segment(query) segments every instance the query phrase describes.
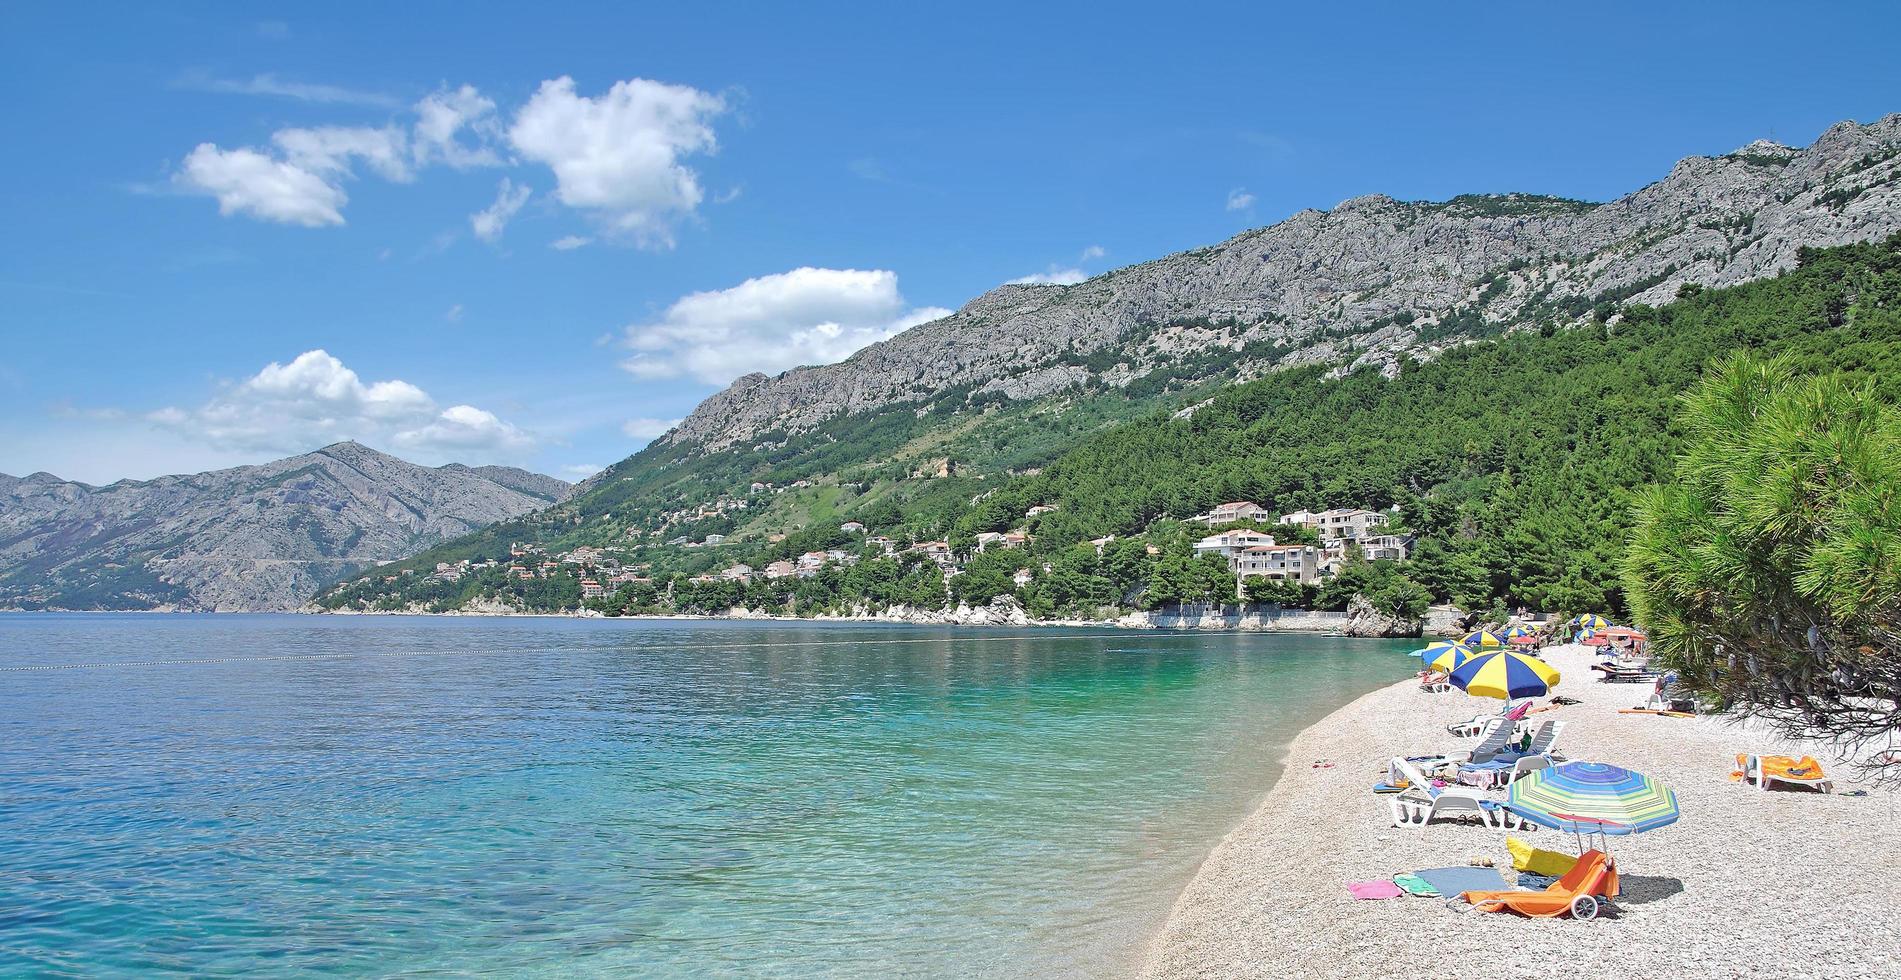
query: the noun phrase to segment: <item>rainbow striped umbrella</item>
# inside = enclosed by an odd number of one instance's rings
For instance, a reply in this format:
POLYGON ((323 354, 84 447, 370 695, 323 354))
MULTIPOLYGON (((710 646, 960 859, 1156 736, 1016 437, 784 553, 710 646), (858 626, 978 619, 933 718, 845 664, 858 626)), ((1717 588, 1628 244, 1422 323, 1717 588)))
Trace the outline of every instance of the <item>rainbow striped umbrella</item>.
POLYGON ((1443 650, 1427 664, 1430 669, 1445 672, 1450 672, 1470 659, 1478 655, 1477 651, 1461 643, 1456 643, 1443 650))
POLYGON ((1574 762, 1533 772, 1511 784, 1506 805, 1513 811, 1539 825, 1575 834, 1627 835, 1655 829, 1675 822, 1681 815, 1674 792, 1648 776, 1605 763, 1574 762))
POLYGON ((1467 660, 1451 672, 1447 681, 1469 694, 1507 700, 1543 696, 1560 680, 1560 673, 1544 661, 1532 656, 1514 651, 1501 650, 1486 652, 1467 660))
POLYGON ((1506 645, 1506 639, 1497 633, 1489 630, 1479 630, 1465 636, 1460 642, 1470 647, 1502 647, 1506 645))

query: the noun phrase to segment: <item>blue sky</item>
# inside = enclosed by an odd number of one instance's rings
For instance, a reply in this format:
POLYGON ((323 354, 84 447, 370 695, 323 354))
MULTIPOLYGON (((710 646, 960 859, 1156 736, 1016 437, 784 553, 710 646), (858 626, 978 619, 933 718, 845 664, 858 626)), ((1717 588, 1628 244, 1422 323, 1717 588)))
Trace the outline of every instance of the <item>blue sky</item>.
POLYGON ((1901 111, 1900 11, 1881 5, 1827 7, 1827 16, 1750 3, 1659 12, 1650 4, 1508 11, 1501 5, 1135 6, 1093 3, 889 10, 870 5, 605 5, 583 12, 480 5, 15 5, 0 17, 0 73, 13 102, 0 196, 9 231, 0 248, 0 473, 46 471, 95 483, 265 460, 349 436, 422 462, 507 462, 570 477, 626 456, 736 374, 835 357, 1015 278, 1071 278, 1218 241, 1301 210, 1376 191, 1407 199, 1514 190, 1608 200, 1658 178, 1682 155, 1725 152, 1761 136, 1804 145, 1833 122, 1901 111))

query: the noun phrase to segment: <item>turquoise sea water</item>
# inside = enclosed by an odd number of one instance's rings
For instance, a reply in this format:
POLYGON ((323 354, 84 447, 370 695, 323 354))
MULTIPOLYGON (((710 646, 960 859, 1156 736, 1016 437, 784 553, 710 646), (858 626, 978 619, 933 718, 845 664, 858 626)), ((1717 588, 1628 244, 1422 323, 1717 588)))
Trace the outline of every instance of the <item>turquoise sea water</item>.
POLYGON ((0 974, 237 973, 848 976, 1110 976, 1126 973, 1202 855, 1264 794, 1290 736, 1337 705, 1407 672, 1406 643, 1321 637, 679 622, 248 616, 9 615, 0 628, 0 974))

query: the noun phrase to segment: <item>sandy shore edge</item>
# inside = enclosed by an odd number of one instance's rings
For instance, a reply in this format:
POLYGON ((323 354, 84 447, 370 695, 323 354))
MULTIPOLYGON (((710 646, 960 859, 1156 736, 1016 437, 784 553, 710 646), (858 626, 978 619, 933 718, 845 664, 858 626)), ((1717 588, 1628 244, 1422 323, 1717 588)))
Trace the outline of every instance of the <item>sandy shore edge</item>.
MULTIPOLYGON (((1282 773, 1259 807, 1210 852, 1149 945, 1141 975, 1154 978, 1271 977, 1389 977, 1443 961, 1450 972, 1491 977, 1548 977, 1559 962, 1571 976, 1901 976, 1901 795, 1838 778, 1838 790, 1865 790, 1865 796, 1758 790, 1729 780, 1737 752, 1827 755, 1814 746, 1791 745, 1721 718, 1677 719, 1617 713, 1643 700, 1647 687, 1596 682, 1589 648, 1566 645, 1545 652, 1566 677, 1556 691, 1584 702, 1533 717, 1567 722, 1558 749, 1568 757, 1615 763, 1653 775, 1677 792, 1684 816, 1675 826, 1613 842, 1626 882, 1614 915, 1587 922, 1453 912, 1440 899, 1351 900, 1345 883, 1490 856, 1512 878, 1503 830, 1443 823, 1422 829, 1392 827, 1387 798, 1370 792, 1389 757, 1458 747, 1444 726, 1497 708, 1497 703, 1455 692, 1430 696, 1408 680, 1369 692, 1308 727, 1289 744, 1282 773)), ((1547 849, 1574 851, 1570 837, 1543 831, 1514 834, 1547 849)))

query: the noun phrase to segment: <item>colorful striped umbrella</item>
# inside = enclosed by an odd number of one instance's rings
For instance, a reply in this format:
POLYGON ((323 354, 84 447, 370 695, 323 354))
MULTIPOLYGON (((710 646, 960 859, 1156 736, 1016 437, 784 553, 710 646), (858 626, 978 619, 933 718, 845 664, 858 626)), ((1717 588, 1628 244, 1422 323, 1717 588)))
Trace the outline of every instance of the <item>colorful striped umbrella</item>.
POLYGON ((1471 658, 1452 671, 1448 678, 1449 682, 1469 694, 1506 700, 1543 696, 1560 681, 1560 673, 1544 661, 1532 656, 1514 651, 1491 651, 1471 658))
POLYGON ((1441 651, 1427 664, 1430 669, 1445 672, 1449 672, 1479 654, 1476 650, 1461 643, 1456 643, 1441 651))
POLYGON ((1527 627, 1522 625, 1514 625, 1504 630, 1501 634, 1508 642, 1521 637, 1527 637, 1532 636, 1534 631, 1527 627))
POLYGON ((1601 615, 1591 614, 1585 614, 1573 618, 1568 625, 1580 629, 1600 629, 1611 625, 1610 621, 1601 615))
POLYGON ((1479 630, 1465 636, 1460 642, 1470 647, 1504 647, 1506 642, 1505 638, 1490 630, 1479 630))
POLYGON ((1574 834, 1628 835, 1655 829, 1677 821, 1680 812, 1674 792, 1648 776, 1605 763, 1574 762, 1533 772, 1511 784, 1507 805, 1513 811, 1536 824, 1574 834))

